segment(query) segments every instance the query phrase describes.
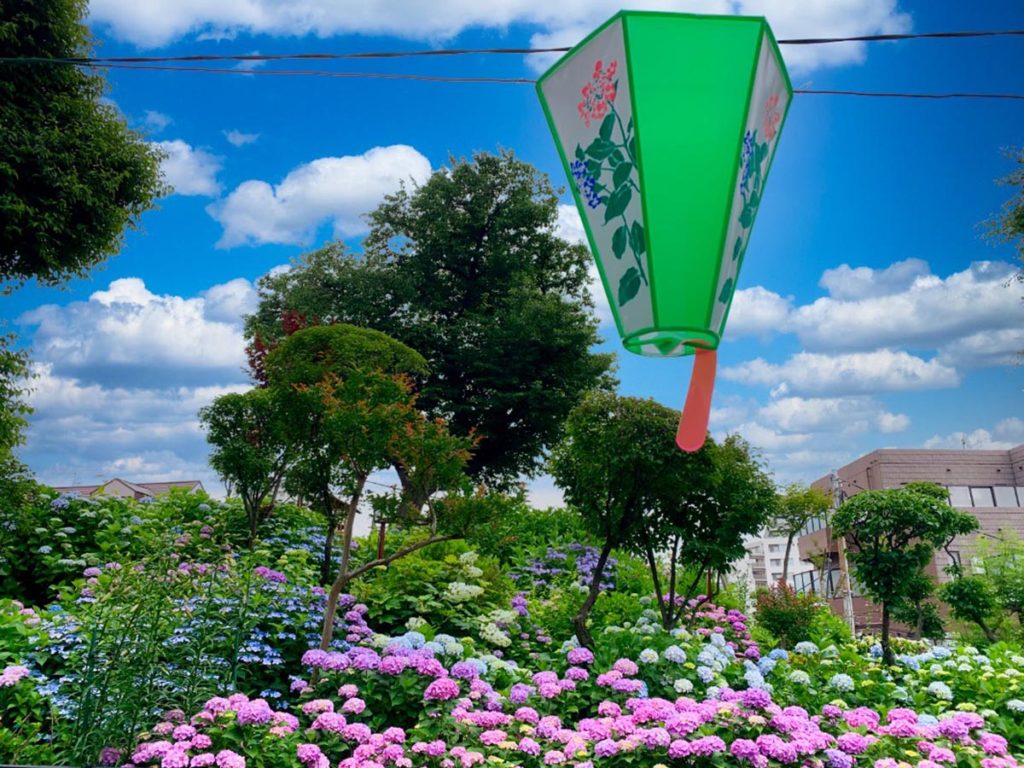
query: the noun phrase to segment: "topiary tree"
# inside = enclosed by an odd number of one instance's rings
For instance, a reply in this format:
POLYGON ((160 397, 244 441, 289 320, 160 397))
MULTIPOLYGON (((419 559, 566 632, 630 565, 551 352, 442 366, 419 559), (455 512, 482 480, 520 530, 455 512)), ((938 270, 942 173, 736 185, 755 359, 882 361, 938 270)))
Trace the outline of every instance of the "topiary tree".
POLYGON ((84 273, 120 248, 124 229, 135 225, 141 215, 166 189, 159 176, 160 154, 137 133, 129 129, 115 107, 102 101, 106 81, 93 70, 51 60, 91 56, 90 34, 82 22, 87 10, 86 0, 7 0, 0 18, 0 257, 0 281, 23 281, 33 278, 50 286, 84 273))
POLYGON ((978 523, 974 517, 955 509, 948 504, 945 489, 929 483, 912 483, 901 489, 864 491, 847 500, 836 512, 832 520, 832 531, 837 536, 846 536, 853 544, 849 554, 857 578, 871 598, 882 605, 881 643, 885 665, 894 663, 890 640, 892 611, 895 605, 907 599, 921 573, 938 549, 948 547, 955 536, 969 533, 977 529, 978 523))
POLYGON ((426 372, 423 358, 404 345, 379 332, 347 325, 309 327, 285 339, 267 358, 268 382, 281 419, 283 440, 291 457, 284 488, 317 508, 325 518, 327 530, 321 567, 321 583, 331 582, 333 543, 339 523, 343 523, 342 571, 347 570, 353 523, 370 473, 391 466, 394 441, 416 417, 411 376, 426 372))

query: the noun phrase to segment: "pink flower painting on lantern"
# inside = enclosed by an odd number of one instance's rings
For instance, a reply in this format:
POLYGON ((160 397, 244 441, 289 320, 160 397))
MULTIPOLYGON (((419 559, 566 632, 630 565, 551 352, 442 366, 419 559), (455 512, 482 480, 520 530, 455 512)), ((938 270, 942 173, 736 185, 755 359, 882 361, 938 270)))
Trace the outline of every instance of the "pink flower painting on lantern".
POLYGON ((777 134, 782 115, 779 108, 780 94, 773 94, 767 101, 762 126, 762 133, 766 136, 768 140, 773 140, 777 134))
POLYGON ((617 91, 615 79, 617 68, 617 61, 612 60, 605 69, 600 59, 596 61, 591 80, 581 90, 583 100, 578 103, 578 112, 585 125, 589 127, 592 120, 602 120, 608 113, 610 104, 615 100, 617 91))

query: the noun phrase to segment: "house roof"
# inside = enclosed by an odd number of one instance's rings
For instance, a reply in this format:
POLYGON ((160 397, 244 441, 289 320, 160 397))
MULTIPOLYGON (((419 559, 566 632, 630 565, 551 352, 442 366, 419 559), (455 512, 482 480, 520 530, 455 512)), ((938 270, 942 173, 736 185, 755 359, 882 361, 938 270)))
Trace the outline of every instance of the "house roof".
POLYGON ((125 487, 138 497, 149 496, 158 496, 177 488, 182 488, 191 491, 204 491, 202 483, 198 480, 139 482, 128 481, 121 478, 113 478, 107 482, 97 485, 54 486, 54 490, 68 494, 74 493, 83 496, 90 496, 99 494, 113 484, 119 484, 125 487))

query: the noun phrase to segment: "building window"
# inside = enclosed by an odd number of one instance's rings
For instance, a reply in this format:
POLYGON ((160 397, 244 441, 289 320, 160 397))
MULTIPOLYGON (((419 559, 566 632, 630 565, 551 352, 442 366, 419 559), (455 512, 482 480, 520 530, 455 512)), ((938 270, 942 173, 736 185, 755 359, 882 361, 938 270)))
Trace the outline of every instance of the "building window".
POLYGON ((781 545, 777 544, 770 544, 769 547, 769 551, 772 553, 776 553, 780 552, 781 548, 781 545))
POLYGON ((770 565, 774 567, 780 567, 782 563, 781 558, 772 558, 770 561, 770 565))
POLYGON ((1019 505, 1019 506, 1024 507, 1024 487, 1020 486, 1017 486, 1016 489, 1019 505))
POLYGON ((956 565, 958 569, 962 567, 961 553, 957 550, 949 550, 948 554, 952 562, 956 565))
POLYGON ((969 507, 973 506, 969 487, 964 486, 948 486, 950 500, 950 504, 955 507, 969 507))
POLYGON ((995 497, 995 505, 998 507, 1014 507, 1018 506, 1016 493, 1014 487, 1010 486, 997 486, 993 489, 995 497))
POLYGON ((996 506, 992 487, 970 487, 970 491, 973 507, 992 507, 996 506))

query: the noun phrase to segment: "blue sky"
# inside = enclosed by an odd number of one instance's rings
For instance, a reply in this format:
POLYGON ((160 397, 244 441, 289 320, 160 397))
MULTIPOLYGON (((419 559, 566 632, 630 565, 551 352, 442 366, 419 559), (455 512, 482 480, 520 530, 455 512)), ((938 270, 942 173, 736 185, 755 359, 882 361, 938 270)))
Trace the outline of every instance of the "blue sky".
MULTIPOLYGON (((357 245, 364 228, 360 216, 402 179, 419 178, 454 156, 506 146, 565 184, 532 87, 114 71, 109 96, 124 114, 172 155, 164 171, 178 192, 160 202, 105 267, 61 290, 29 286, 4 299, 4 317, 32 349, 37 368, 34 417, 21 456, 45 482, 62 483, 119 475, 138 480, 196 476, 215 487, 194 411, 221 392, 245 387, 239 318, 254 305, 253 280, 336 234, 357 245)), ((779 481, 811 480, 870 449, 891 446, 946 446, 997 447, 1024 442, 1021 403, 1022 371, 1012 351, 1024 348, 1021 290, 1003 287, 1014 252, 983 241, 978 223, 997 211, 1009 192, 993 182, 1011 169, 1000 148, 1024 143, 1024 103, 969 101, 924 102, 797 95, 794 100, 744 265, 727 340, 721 347, 712 428, 716 434, 737 431, 762 448, 779 481)), ((351 3, 303 0, 284 5, 262 0, 197 9, 170 0, 96 0, 90 7, 100 55, 335 51, 570 44, 617 10, 618 4, 573 0, 553 5, 539 0, 445 3, 429 8, 404 0, 351 3)), ((783 50, 796 87, 920 91, 1021 91, 1024 43, 1019 39, 908 42, 783 50)), ((996 1, 792 0, 665 0, 631 7, 766 14, 779 38, 903 31, 1024 28, 1024 5, 996 1)), ((339 70, 534 77, 544 64, 517 55, 337 64, 339 70)), ((640 358, 619 353, 622 391, 681 407, 691 363, 640 358)), ((538 502, 557 497, 543 477, 533 485, 538 502)), ((578 230, 572 209, 565 207, 564 232, 578 230)), ((604 327, 608 348, 620 349, 613 327, 604 327)))

